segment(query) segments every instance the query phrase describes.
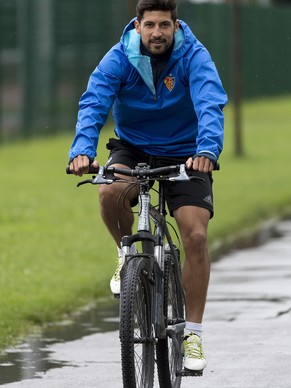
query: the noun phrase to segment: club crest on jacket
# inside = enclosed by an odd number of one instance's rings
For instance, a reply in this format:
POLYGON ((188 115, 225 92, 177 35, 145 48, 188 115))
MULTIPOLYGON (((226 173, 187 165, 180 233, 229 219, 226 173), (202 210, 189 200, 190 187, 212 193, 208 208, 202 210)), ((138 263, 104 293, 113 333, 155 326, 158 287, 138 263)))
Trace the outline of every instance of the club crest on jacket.
POLYGON ((171 76, 167 76, 167 78, 166 76, 164 82, 167 88, 170 92, 174 89, 175 83, 175 77, 171 76))

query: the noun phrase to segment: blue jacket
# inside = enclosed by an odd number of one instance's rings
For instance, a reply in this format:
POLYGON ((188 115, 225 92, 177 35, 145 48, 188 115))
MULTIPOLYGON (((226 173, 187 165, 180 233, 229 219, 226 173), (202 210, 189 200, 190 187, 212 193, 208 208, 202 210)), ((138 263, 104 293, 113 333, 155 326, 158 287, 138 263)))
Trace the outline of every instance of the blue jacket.
POLYGON ((217 160, 223 148, 223 136, 224 118, 222 110, 227 101, 227 97, 222 85, 215 66, 208 51, 195 37, 186 23, 180 20, 180 28, 176 34, 174 47, 170 60, 155 89, 153 81, 150 58, 140 54, 140 35, 136 33, 132 20, 125 29, 120 41, 106 54, 90 77, 87 90, 80 99, 78 118, 76 129, 76 135, 70 151, 70 160, 80 154, 85 154, 92 160, 96 155, 99 133, 106 121, 111 107, 113 107, 113 115, 116 126, 115 132, 118 137, 134 145, 145 152, 155 155, 168 156, 188 156, 196 154, 208 155, 213 160, 217 160))

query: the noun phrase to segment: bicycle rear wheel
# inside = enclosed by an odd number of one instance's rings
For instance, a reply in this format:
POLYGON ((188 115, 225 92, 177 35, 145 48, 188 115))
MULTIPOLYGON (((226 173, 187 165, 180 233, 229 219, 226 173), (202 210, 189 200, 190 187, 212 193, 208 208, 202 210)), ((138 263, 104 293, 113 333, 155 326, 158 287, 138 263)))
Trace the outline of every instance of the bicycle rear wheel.
POLYGON ((122 285, 120 297, 120 330, 121 354, 123 385, 126 388, 152 388, 154 375, 154 344, 155 342, 153 334, 152 316, 152 299, 153 285, 150 280, 151 275, 149 267, 149 258, 141 257, 133 257, 128 263, 124 269, 122 277, 122 285))
POLYGON ((174 264, 172 254, 166 254, 165 261, 164 286, 164 315, 166 320, 167 336, 165 339, 159 339, 156 347, 157 357, 157 362, 159 382, 161 387, 174 388, 179 388, 181 384, 181 376, 176 373, 182 369, 183 354, 182 356, 183 331, 184 315, 184 306, 183 299, 177 281, 177 269, 174 264), (175 327, 178 331, 174 330, 175 327))

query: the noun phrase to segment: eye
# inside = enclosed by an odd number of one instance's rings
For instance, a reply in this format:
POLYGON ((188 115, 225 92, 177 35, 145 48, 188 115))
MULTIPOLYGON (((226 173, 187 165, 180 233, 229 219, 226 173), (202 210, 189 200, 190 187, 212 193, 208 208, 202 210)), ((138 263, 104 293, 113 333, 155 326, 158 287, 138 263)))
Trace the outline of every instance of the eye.
POLYGON ((147 22, 143 25, 147 28, 152 28, 153 27, 153 23, 151 22, 147 22))
POLYGON ((165 22, 161 23, 160 27, 164 29, 167 28, 168 28, 172 25, 168 22, 165 22))

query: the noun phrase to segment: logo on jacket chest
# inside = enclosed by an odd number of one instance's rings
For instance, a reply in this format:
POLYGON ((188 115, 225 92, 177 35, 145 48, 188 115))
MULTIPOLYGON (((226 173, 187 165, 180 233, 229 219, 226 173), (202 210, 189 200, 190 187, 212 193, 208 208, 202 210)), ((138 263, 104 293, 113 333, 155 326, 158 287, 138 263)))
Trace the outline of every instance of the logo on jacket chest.
POLYGON ((169 91, 171 92, 174 89, 175 85, 175 77, 170 74, 169 76, 165 77, 164 82, 164 83, 169 91))

